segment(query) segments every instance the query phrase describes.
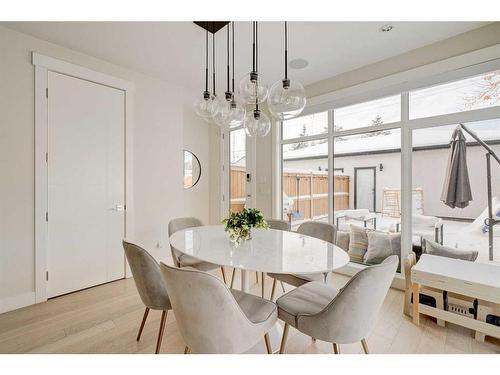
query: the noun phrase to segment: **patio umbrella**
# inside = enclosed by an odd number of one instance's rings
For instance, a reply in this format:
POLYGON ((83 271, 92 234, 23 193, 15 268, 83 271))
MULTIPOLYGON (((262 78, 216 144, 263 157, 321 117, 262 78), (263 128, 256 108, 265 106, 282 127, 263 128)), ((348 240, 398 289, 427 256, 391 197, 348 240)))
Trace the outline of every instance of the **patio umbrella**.
POLYGON ((466 146, 465 137, 462 131, 462 127, 460 125, 454 130, 450 144, 451 148, 442 192, 441 199, 446 205, 452 208, 462 208, 467 207, 472 199, 472 196, 469 177, 468 173, 466 153, 466 146))

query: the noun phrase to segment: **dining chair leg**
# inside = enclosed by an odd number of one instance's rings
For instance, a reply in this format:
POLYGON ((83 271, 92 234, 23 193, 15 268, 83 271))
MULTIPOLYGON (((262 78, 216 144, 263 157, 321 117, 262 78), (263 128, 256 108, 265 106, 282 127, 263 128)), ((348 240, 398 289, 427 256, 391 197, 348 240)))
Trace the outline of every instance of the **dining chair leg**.
POLYGON ((258 273, 256 270, 256 281, 257 285, 259 281, 258 275, 258 273))
POLYGON ((333 343, 333 346, 334 354, 340 354, 340 345, 335 343, 333 343))
POLYGON ((264 336, 264 339, 267 351, 268 354, 272 354, 272 349, 270 341, 269 335, 267 332, 264 336))
POLYGON ((187 346, 186 347, 185 345, 184 354, 190 354, 191 351, 189 347, 187 346))
POLYGON ((150 309, 147 307, 146 306, 143 317, 138 334, 136 340, 137 341, 139 341, 148 315, 150 309))
POLYGON ((265 275, 263 271, 261 274, 261 278, 262 284, 261 286, 262 298, 265 298, 265 275))
POLYGON ((283 281, 280 281, 282 290, 284 294, 286 292, 283 281))
POLYGON ((289 324, 287 323, 285 323, 281 342, 280 347, 280 354, 284 354, 288 333, 289 328, 289 324))
POLYGON ((162 341, 163 335, 165 329, 168 312, 168 310, 164 310, 162 313, 161 321, 160 323, 160 327, 158 335, 157 344, 155 353, 158 354, 159 354, 162 341))
POLYGON ((369 351, 368 346, 366 341, 367 340, 363 338, 361 341, 362 346, 365 354, 369 354, 369 351))
POLYGON ((225 284, 226 282, 226 278, 224 268, 223 266, 220 267, 222 275, 222 277, 225 284))
POLYGON ((271 292, 270 301, 272 302, 274 297, 276 285, 277 280, 275 279, 273 279, 272 291, 271 292))
POLYGON ((233 287, 235 277, 236 269, 235 267, 232 272, 232 274, 230 286, 231 290, 233 287))

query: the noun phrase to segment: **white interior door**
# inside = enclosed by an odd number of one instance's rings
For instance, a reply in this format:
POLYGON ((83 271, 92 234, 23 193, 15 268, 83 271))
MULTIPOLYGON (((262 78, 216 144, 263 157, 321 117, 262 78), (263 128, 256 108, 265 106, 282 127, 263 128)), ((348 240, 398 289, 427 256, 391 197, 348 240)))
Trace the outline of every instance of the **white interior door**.
POLYGON ((355 209, 368 209, 372 212, 375 212, 375 168, 370 167, 368 168, 355 168, 355 209))
POLYGON ((48 72, 48 239, 47 262, 48 275, 47 294, 48 298, 125 277, 125 260, 121 243, 125 230, 125 95, 123 91, 62 74, 48 72))

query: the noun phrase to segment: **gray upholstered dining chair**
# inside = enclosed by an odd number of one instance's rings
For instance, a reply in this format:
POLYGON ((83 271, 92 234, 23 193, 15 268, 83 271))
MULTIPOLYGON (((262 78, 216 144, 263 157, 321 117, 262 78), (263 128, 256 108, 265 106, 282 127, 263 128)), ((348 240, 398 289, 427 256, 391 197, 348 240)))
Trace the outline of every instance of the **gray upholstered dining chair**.
MULTIPOLYGON (((289 222, 284 220, 274 219, 265 219, 271 229, 279 230, 284 231, 290 231, 291 227, 289 222)), ((262 282, 261 289, 261 295, 263 299, 265 296, 265 273, 261 271, 261 278, 262 282)), ((236 268, 234 268, 232 274, 231 280, 230 287, 233 288, 234 280, 235 278, 236 268)), ((281 285, 283 292, 286 292, 282 281, 281 285)), ((256 272, 256 279, 258 283, 258 272, 256 272)))
MULTIPOLYGON (((224 282, 226 282, 224 267, 222 266, 200 260, 194 257, 181 253, 170 244, 172 258, 174 263, 178 267, 192 267, 204 271, 209 271, 220 268, 224 282)), ((180 230, 196 227, 203 226, 203 223, 199 219, 192 217, 184 217, 182 218, 176 218, 171 220, 168 225, 168 235, 171 236, 176 232, 180 230)))
MULTIPOLYGON (((335 225, 327 223, 315 221, 308 221, 301 224, 297 229, 297 233, 298 233, 313 237, 335 244, 336 240, 337 229, 335 225)), ((329 274, 317 273, 296 275, 290 274, 280 274, 271 273, 267 274, 274 279, 273 282, 270 300, 272 301, 274 297, 277 280, 291 285, 297 287, 309 282, 323 280, 321 281, 327 282, 329 274)))
POLYGON ((261 340, 265 341, 268 353, 272 351, 268 333, 277 321, 277 309, 275 304, 259 297, 239 291, 230 289, 218 278, 210 274, 189 267, 183 268, 171 267, 161 262, 160 268, 171 299, 179 330, 186 344, 185 353, 192 352, 201 354, 205 353, 222 354, 242 353, 252 348, 261 340))
POLYGON ((290 223, 289 222, 285 220, 275 219, 266 219, 266 221, 271 229, 286 231, 290 231, 291 229, 290 223))
POLYGON ((168 294, 162 278, 159 265, 153 257, 144 249, 134 244, 123 240, 123 248, 131 270, 137 290, 143 303, 146 307, 136 340, 139 341, 150 310, 150 309, 162 311, 161 319, 156 348, 156 354, 159 353, 165 328, 168 311, 172 308, 168 294))
POLYGON ((397 255, 391 255, 380 264, 368 267, 357 273, 342 289, 338 290, 331 285, 320 282, 311 282, 301 286, 282 296, 277 300, 278 310, 278 317, 285 322, 281 345, 279 353, 284 353, 289 327, 290 325, 309 336, 332 343, 335 354, 340 353, 340 344, 348 344, 361 341, 365 353, 368 354, 368 348, 366 338, 376 322, 377 316, 395 274, 399 261, 397 255))

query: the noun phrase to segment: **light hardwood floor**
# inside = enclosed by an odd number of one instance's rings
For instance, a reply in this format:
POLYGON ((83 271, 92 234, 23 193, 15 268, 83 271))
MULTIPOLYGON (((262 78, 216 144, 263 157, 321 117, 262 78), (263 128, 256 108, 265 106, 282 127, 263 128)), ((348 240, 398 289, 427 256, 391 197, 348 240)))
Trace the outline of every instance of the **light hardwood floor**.
MULTIPOLYGON (((133 279, 126 279, 56 298, 44 303, 28 307, 0 315, 0 353, 154 353, 161 312, 151 310, 140 343, 135 340, 144 309, 136 290, 133 279)), ((404 295, 402 291, 391 289, 386 297, 375 328, 367 340, 371 353, 500 353, 500 340, 487 338, 486 343, 480 343, 474 340, 472 331, 450 324, 445 328, 439 327, 429 318, 422 317, 420 327, 414 326, 410 319, 402 314, 404 295)), ((286 353, 332 353, 332 344, 319 341, 314 341, 291 327, 286 349, 286 353)), ((161 353, 183 353, 185 345, 176 325, 174 314, 169 313, 165 331, 161 353)), ((341 345, 341 353, 362 353, 361 344, 341 345)), ((335 274, 332 279, 334 286, 341 287, 347 281, 346 277, 335 274)), ((255 280, 252 276, 252 292, 259 296, 261 288, 259 284, 255 284, 255 280)), ((271 288, 271 279, 266 279, 267 297, 271 288)), ((277 295, 281 295, 281 288, 277 288, 277 295)))

